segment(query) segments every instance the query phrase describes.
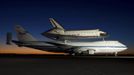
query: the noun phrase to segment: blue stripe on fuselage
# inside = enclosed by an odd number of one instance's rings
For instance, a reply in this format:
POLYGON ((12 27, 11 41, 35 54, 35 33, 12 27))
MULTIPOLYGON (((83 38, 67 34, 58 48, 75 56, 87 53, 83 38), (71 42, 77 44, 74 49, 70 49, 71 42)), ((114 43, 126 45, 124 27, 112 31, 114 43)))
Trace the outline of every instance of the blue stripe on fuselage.
POLYGON ((125 46, 78 46, 81 47, 87 47, 100 48, 128 48, 125 46))

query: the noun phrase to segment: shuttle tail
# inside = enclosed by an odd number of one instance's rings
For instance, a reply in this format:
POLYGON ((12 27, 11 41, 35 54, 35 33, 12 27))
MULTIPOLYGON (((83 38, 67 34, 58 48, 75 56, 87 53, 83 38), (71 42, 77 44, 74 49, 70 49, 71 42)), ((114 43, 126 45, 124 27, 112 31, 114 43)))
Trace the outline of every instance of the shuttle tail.
POLYGON ((27 32, 24 28, 19 25, 18 24, 15 28, 17 35, 18 40, 21 41, 37 41, 32 35, 27 32))
POLYGON ((65 29, 57 22, 52 18, 49 18, 50 21, 54 28, 64 29, 63 30, 65 29))

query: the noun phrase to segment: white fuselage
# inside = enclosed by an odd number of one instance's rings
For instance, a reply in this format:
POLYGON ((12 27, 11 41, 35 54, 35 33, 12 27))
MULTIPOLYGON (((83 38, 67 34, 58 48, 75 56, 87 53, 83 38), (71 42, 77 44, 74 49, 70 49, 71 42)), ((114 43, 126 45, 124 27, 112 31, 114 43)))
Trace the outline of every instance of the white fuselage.
POLYGON ((75 50, 75 51, 79 53, 81 53, 81 52, 89 50, 90 51, 94 51, 94 53, 110 53, 119 52, 123 51, 127 49, 127 47, 121 43, 117 41, 98 41, 94 42, 68 42, 65 44, 78 47, 80 47, 75 50))
POLYGON ((53 38, 59 39, 71 39, 84 38, 89 38, 102 37, 106 37, 107 35, 107 33, 99 30, 100 29, 86 30, 67 30, 59 29, 55 28, 57 29, 52 29, 46 32, 45 32, 41 34, 50 38, 51 38, 55 39, 53 38))
MULTIPOLYGON (((93 30, 73 30, 65 31, 64 34, 65 35, 78 36, 91 36, 92 37, 97 36, 101 36, 101 34, 105 34, 107 33, 97 30, 99 29, 95 29, 93 30)), ((62 35, 63 35, 63 34, 62 33, 62 35)))

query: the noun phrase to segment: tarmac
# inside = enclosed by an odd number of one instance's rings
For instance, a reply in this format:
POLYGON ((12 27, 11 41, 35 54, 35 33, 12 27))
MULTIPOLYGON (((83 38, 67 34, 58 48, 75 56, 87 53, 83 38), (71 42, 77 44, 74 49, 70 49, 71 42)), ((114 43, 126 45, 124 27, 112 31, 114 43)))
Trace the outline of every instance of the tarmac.
POLYGON ((0 55, 0 74, 3 75, 133 75, 134 73, 134 56, 98 56, 74 56, 56 55, 0 55))

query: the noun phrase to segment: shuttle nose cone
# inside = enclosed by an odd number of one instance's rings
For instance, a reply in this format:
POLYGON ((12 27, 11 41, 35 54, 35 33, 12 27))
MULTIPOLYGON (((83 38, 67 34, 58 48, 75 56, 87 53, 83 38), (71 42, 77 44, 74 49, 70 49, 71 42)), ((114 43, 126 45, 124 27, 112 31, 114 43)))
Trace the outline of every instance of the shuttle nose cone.
POLYGON ((109 35, 105 32, 101 32, 100 35, 101 36, 107 36, 109 35))

